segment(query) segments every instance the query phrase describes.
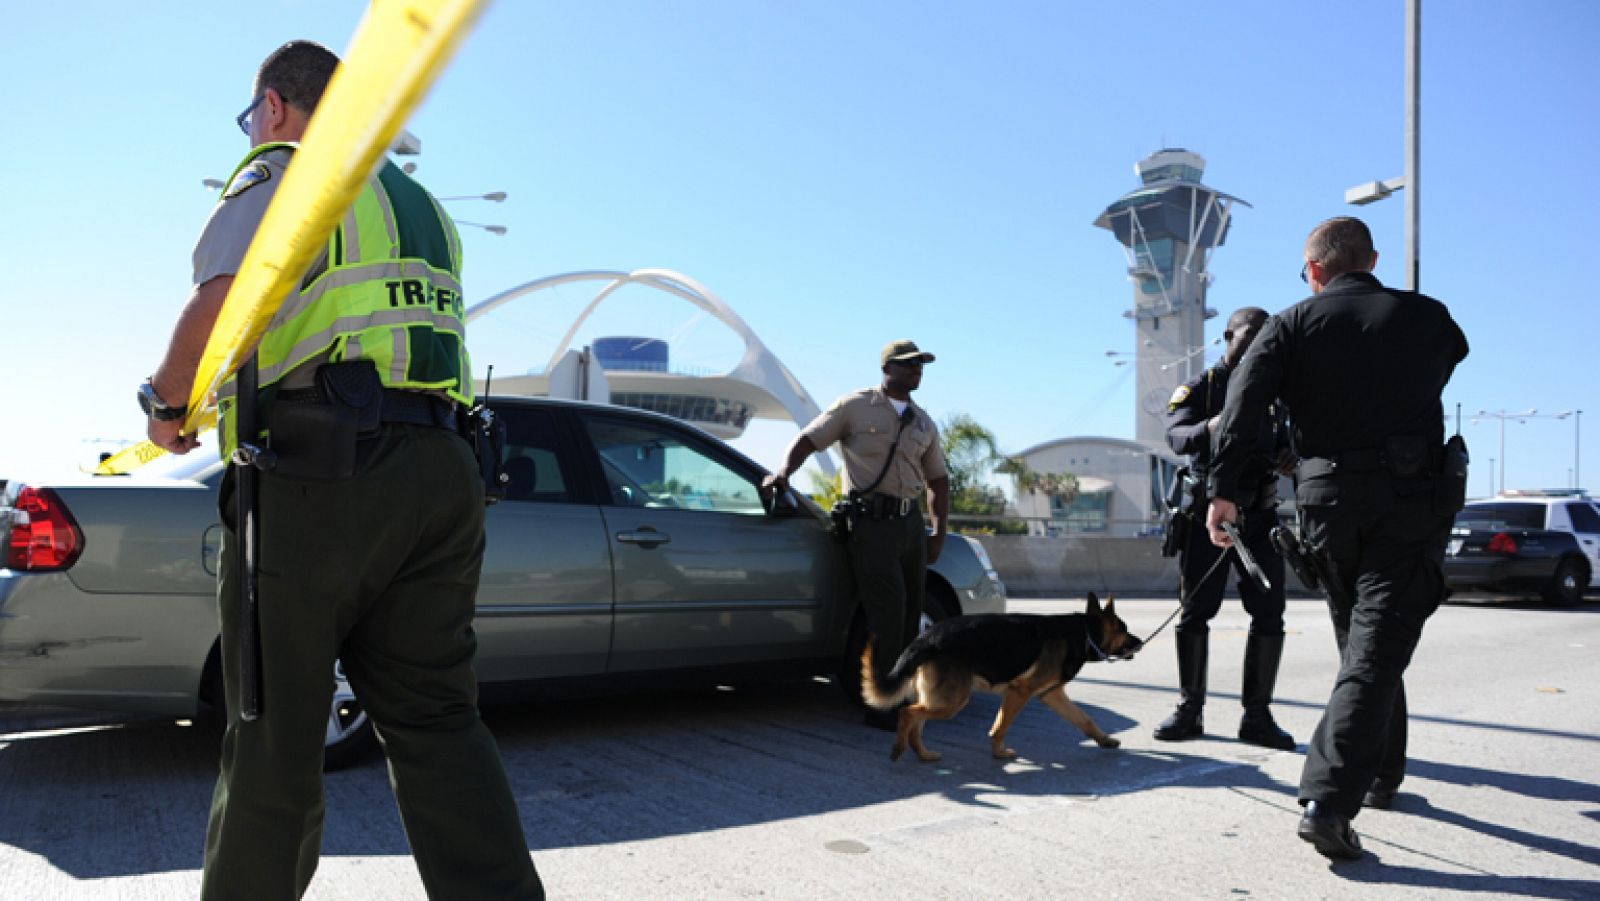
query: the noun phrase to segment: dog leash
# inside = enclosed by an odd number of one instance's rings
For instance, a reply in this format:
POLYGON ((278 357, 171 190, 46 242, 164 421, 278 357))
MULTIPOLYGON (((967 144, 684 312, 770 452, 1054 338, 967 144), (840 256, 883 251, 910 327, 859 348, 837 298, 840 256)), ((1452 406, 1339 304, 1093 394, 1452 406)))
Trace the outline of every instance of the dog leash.
MULTIPOLYGON (((1182 610, 1185 604, 1196 590, 1210 579, 1227 559, 1233 548, 1229 548, 1224 551, 1196 583, 1181 593, 1178 603, 1175 608, 1157 629, 1142 641, 1145 645, 1151 642, 1182 610)), ((1110 660, 1099 649, 1095 648, 1096 653, 1101 653, 1101 660, 1110 660)))

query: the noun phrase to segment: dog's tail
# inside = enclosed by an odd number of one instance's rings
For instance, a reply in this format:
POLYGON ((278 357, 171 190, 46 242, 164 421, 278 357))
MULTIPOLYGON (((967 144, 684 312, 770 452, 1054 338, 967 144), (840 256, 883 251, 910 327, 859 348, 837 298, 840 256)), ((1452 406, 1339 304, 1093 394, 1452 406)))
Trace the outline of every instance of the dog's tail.
POLYGON ((910 696, 915 690, 915 673, 925 659, 920 644, 916 643, 899 657, 891 671, 881 676, 873 662, 873 643, 869 640, 863 653, 861 661, 862 697, 869 706, 879 709, 890 709, 910 696))

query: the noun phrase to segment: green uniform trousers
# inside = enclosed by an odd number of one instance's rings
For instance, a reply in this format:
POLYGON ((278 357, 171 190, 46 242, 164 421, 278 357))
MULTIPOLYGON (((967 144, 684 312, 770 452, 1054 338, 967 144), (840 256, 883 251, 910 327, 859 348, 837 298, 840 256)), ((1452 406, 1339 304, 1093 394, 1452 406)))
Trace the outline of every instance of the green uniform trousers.
POLYGON ((366 448, 356 476, 332 483, 260 475, 259 617, 262 651, 262 711, 256 722, 240 720, 237 627, 241 564, 239 536, 228 529, 223 545, 219 593, 228 719, 206 841, 203 899, 292 899, 303 895, 317 866, 324 813, 322 770, 324 735, 331 707, 334 667, 337 658, 382 741, 401 818, 427 894, 434 899, 543 898, 496 743, 477 715, 473 615, 484 542, 484 491, 471 450, 461 437, 443 429, 386 423, 366 448))
POLYGON ((861 515, 852 527, 848 548, 855 580, 857 596, 866 615, 868 631, 872 637, 874 665, 882 672, 887 672, 898 657, 917 635, 924 604, 928 536, 920 512, 915 507, 907 516, 882 519, 861 515))

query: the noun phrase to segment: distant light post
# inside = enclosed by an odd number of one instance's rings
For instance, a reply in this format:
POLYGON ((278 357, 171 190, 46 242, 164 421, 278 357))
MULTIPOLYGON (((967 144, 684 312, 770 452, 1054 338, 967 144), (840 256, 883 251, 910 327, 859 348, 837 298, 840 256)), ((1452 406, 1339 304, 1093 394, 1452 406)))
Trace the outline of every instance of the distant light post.
POLYGON ((1580 457, 1579 453, 1582 409, 1575 409, 1574 446, 1573 485, 1574 490, 1581 490, 1580 457))
MULTIPOLYGON (((1478 411, 1473 417, 1473 423, 1483 420, 1498 420, 1500 424, 1500 478, 1499 491, 1504 492, 1505 475, 1507 468, 1505 450, 1505 424, 1508 419, 1523 423, 1531 419, 1550 419, 1561 420, 1576 415, 1581 417, 1581 410, 1567 410, 1556 413, 1540 414, 1535 408, 1524 412, 1507 411, 1502 409, 1498 411, 1478 411)), ((1577 478, 1577 463, 1578 443, 1577 430, 1575 426, 1574 462, 1573 477, 1577 478)), ((1495 488, 1491 474, 1491 489, 1495 488)))
MULTIPOLYGON (((1163 358, 1157 369, 1164 372, 1185 363, 1198 355, 1202 355, 1209 346, 1223 345, 1223 340, 1219 337, 1206 344, 1191 347, 1185 354, 1172 358, 1163 358)), ((1109 350, 1105 350, 1105 356, 1112 358, 1122 358, 1114 360, 1113 365, 1118 367, 1128 365, 1136 360, 1131 360, 1126 358, 1137 358, 1138 353, 1109 350)), ((1147 346, 1154 343, 1146 341, 1147 346)))
POLYGON ((488 224, 483 224, 456 219, 454 219, 455 224, 461 226, 468 226, 481 229, 495 235, 504 236, 507 232, 507 227, 502 225, 488 224))
POLYGON ((1348 189, 1345 195, 1346 202, 1355 205, 1364 205, 1380 200, 1401 189, 1405 189, 1405 286, 1407 290, 1419 290, 1420 133, 1420 100, 1421 0, 1407 0, 1406 10, 1405 107, 1405 171, 1403 177, 1365 183, 1348 189))
MULTIPOLYGON (((503 191, 496 191, 482 194, 448 196, 435 198, 440 201, 453 201, 482 200, 497 203, 504 202, 507 198, 507 193, 503 191)), ((507 235, 507 228, 502 225, 488 225, 457 219, 453 219, 457 225, 468 226, 481 229, 495 235, 502 236, 507 235)))

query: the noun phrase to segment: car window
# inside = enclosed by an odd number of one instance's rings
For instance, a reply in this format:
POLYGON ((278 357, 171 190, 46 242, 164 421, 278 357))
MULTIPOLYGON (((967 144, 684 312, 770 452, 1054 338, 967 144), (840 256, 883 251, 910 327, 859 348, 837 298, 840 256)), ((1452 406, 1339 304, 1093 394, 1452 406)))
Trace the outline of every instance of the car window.
POLYGON ((718 459, 709 448, 684 435, 648 424, 597 417, 585 419, 587 430, 599 456, 613 503, 625 506, 665 507, 760 516, 764 514, 755 482, 718 459))
POLYGON ((571 482, 563 468, 554 416, 548 410, 501 407, 497 412, 507 425, 506 443, 501 455, 507 501, 551 503, 569 503, 573 501, 569 486, 571 482))
POLYGON ((1520 528, 1531 529, 1543 529, 1545 522, 1544 508, 1542 504, 1505 503, 1470 504, 1456 515, 1456 525, 1490 529, 1520 528))
POLYGON ((1600 533, 1600 516, 1591 504, 1583 502, 1575 502, 1566 505, 1574 530, 1581 533, 1600 533))

